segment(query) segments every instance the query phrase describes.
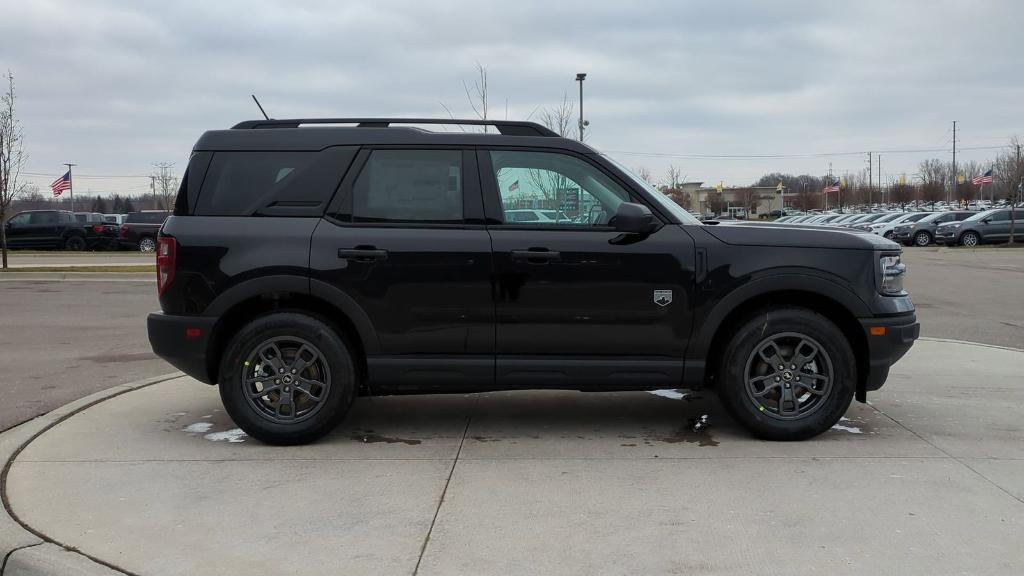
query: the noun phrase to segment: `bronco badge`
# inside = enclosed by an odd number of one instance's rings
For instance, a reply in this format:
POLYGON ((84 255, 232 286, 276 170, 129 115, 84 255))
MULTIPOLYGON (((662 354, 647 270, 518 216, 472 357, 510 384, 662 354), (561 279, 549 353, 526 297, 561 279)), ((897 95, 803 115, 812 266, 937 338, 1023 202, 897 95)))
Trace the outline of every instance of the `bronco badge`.
POLYGON ((672 290, 654 290, 653 295, 653 299, 656 304, 660 306, 666 306, 672 302, 673 296, 672 290))

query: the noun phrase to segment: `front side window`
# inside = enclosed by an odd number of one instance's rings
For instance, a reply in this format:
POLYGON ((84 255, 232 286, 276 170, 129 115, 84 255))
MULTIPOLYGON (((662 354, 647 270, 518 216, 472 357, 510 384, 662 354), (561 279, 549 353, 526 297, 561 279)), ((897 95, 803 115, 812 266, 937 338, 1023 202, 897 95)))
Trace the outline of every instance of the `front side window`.
POLYGON ((490 151, 490 157, 506 223, 526 223, 532 225, 571 226, 606 226, 620 204, 629 201, 629 195, 620 185, 587 162, 566 154, 522 151, 490 151))
POLYGON ((352 222, 389 223, 426 223, 457 224, 463 222, 462 152, 458 150, 375 150, 371 154, 353 186, 352 222))
POLYGON ((30 218, 30 213, 21 213, 9 219, 9 224, 13 226, 23 226, 29 224, 30 218))

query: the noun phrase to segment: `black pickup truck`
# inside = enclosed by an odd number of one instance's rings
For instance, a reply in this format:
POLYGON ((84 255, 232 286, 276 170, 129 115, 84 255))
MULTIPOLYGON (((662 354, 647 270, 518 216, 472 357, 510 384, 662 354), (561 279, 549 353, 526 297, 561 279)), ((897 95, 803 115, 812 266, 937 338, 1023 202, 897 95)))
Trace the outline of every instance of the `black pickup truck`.
POLYGON ((268 443, 293 444, 315 440, 340 422, 356 395, 532 389, 625 390, 714 387, 733 416, 754 434, 767 439, 794 440, 817 436, 837 422, 851 402, 884 385, 890 366, 908 351, 920 331, 913 304, 904 289, 900 246, 876 235, 810 227, 758 224, 703 224, 617 163, 593 149, 534 123, 443 119, 302 119, 249 121, 203 134, 196 144, 175 205, 157 240, 158 293, 162 312, 148 316, 149 338, 155 352, 199 381, 218 384, 227 412, 245 432, 268 443), (508 221, 506 209, 562 209, 567 218, 529 222, 508 221), (437 132, 421 128, 431 124, 489 125, 496 132, 437 132))
POLYGON ((138 250, 142 252, 153 252, 156 248, 156 240, 160 227, 169 215, 167 211, 144 211, 129 213, 120 228, 120 243, 122 247, 138 250))

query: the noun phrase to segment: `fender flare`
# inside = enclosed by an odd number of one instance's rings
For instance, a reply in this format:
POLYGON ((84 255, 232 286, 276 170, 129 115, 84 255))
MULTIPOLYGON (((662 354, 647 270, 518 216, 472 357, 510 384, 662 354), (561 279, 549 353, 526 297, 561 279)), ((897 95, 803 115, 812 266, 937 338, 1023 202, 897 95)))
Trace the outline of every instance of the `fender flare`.
POLYGON ((250 279, 237 284, 218 295, 206 308, 202 315, 221 317, 239 303, 261 295, 278 292, 285 293, 294 293, 319 299, 338 310, 348 318, 354 328, 366 354, 379 354, 380 347, 376 332, 367 314, 356 301, 339 289, 327 283, 304 276, 290 275, 274 275, 250 279))
POLYGON ((703 319, 694 318, 701 323, 691 340, 687 357, 697 359, 705 359, 713 341, 721 326, 730 313, 752 299, 775 292, 796 291, 812 293, 836 302, 848 310, 854 318, 868 316, 872 313, 869 307, 855 292, 836 281, 819 275, 800 273, 786 273, 766 276, 744 283, 721 298, 703 319))

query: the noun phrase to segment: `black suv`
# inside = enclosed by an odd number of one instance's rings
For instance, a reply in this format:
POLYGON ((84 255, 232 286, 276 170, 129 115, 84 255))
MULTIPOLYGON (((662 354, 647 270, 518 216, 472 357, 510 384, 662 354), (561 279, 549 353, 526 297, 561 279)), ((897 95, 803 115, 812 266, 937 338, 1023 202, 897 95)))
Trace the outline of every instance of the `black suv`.
POLYGON ((96 246, 101 240, 104 228, 102 225, 83 224, 78 221, 72 212, 60 210, 27 210, 14 215, 4 224, 8 245, 12 248, 51 248, 78 251, 96 246))
POLYGON ((872 234, 785 225, 705 225, 608 157, 534 123, 403 119, 254 120, 202 135, 195 147, 171 217, 163 224, 157 246, 159 312, 148 316, 149 337, 155 352, 194 378, 218 386, 227 411, 244 432, 271 444, 307 443, 333 429, 358 395, 527 389, 630 390, 714 386, 735 418, 759 437, 784 440, 809 438, 830 428, 856 399, 883 385, 890 367, 910 348, 920 329, 904 287, 899 245, 872 234), (533 222, 507 222, 506 210, 559 210, 567 218, 533 222), (485 132, 435 132, 423 125, 485 125, 485 132))

